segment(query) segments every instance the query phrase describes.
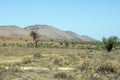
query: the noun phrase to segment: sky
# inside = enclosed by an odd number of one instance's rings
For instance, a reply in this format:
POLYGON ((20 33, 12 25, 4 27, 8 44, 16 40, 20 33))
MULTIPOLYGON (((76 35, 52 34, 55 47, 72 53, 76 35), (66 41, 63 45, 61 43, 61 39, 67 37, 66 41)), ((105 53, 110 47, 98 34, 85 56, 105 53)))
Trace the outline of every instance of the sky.
POLYGON ((0 0, 0 25, 16 25, 22 28, 26 27, 26 26, 38 24, 43 25, 50 25, 62 30, 67 31, 65 30, 69 30, 81 35, 86 35, 96 39, 101 40, 103 37, 116 36, 120 37, 120 0, 0 0))

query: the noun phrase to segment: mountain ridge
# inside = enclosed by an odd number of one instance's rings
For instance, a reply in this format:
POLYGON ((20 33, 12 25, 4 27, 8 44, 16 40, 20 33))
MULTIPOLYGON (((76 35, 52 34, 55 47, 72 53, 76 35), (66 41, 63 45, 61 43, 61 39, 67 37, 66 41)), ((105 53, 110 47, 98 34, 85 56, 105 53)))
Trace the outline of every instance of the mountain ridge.
POLYGON ((30 37, 30 35, 29 35, 31 31, 33 31, 37 32, 40 37, 40 38, 47 39, 63 40, 77 40, 81 41, 94 42, 99 40, 97 40, 87 36, 77 34, 71 31, 64 31, 52 26, 48 25, 31 25, 24 28, 21 28, 17 26, 13 25, 9 25, 7 26, 0 26, 0 36, 4 36, 15 37, 30 37))

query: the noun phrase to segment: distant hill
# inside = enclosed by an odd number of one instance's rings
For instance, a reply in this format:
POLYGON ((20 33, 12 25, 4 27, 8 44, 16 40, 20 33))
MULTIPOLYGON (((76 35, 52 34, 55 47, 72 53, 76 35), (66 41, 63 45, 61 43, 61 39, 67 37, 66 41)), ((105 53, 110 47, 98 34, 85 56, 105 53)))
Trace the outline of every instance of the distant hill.
POLYGON ((97 40, 87 36, 83 35, 79 35, 71 31, 64 31, 71 36, 72 36, 73 40, 78 40, 90 42, 93 41, 91 42, 97 41, 97 40))
POLYGON ((32 25, 34 26, 29 26, 25 28, 25 29, 29 31, 29 32, 33 30, 34 31, 35 31, 44 38, 58 39, 61 40, 69 40, 73 38, 70 36, 70 35, 63 31, 51 26, 47 25, 32 25))
POLYGON ((15 26, 9 25, 11 26, 0 26, 0 36, 16 37, 22 37, 20 38, 25 37, 30 37, 30 35, 29 35, 31 31, 35 31, 39 34, 40 38, 44 39, 48 39, 61 40, 74 40, 87 41, 91 42, 98 41, 92 38, 87 36, 79 35, 71 31, 65 31, 61 30, 49 25, 34 25, 28 26, 23 29, 18 27, 19 26, 15 26))
POLYGON ((11 25, 9 26, 0 26, 0 36, 14 37, 28 37, 29 34, 28 31, 27 31, 24 29, 17 27, 19 26, 16 26, 12 25, 14 26, 11 25))

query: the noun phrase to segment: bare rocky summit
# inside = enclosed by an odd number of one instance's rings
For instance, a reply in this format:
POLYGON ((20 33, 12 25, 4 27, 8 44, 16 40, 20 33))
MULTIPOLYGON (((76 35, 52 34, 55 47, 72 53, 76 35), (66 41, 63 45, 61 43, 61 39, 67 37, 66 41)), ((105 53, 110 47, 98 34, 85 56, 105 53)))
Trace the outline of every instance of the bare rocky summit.
POLYGON ((74 40, 87 41, 91 42, 98 41, 94 39, 87 36, 81 35, 79 35, 71 31, 65 31, 61 30, 49 25, 33 25, 25 27, 24 29, 17 26, 11 25, 9 26, 0 26, 0 36, 15 37, 30 37, 30 35, 29 35, 31 31, 35 31, 39 34, 40 38, 44 39, 48 39, 61 40, 74 40))

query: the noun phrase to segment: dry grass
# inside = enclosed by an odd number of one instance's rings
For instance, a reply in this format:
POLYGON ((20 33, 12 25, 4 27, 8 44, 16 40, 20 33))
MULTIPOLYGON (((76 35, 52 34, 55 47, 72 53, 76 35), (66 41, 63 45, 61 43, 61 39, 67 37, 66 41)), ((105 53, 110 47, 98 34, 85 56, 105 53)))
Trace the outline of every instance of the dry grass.
MULTIPOLYGON (((120 80, 120 50, 118 50, 108 53, 106 51, 102 50, 93 49, 89 49, 87 44, 83 44, 88 47, 81 46, 85 49, 79 48, 70 48, 72 47, 66 48, 35 48, 23 47, 19 47, 13 46, 15 47, 9 46, 3 47, 2 45, 0 48, 0 80, 120 80)), ((91 45, 94 46, 95 48, 95 45, 91 45)), ((0 42, 1 44, 3 43, 1 42, 0 42)), ((57 43, 56 41, 55 44, 57 43)), ((79 46, 81 45, 76 45, 79 46)))

